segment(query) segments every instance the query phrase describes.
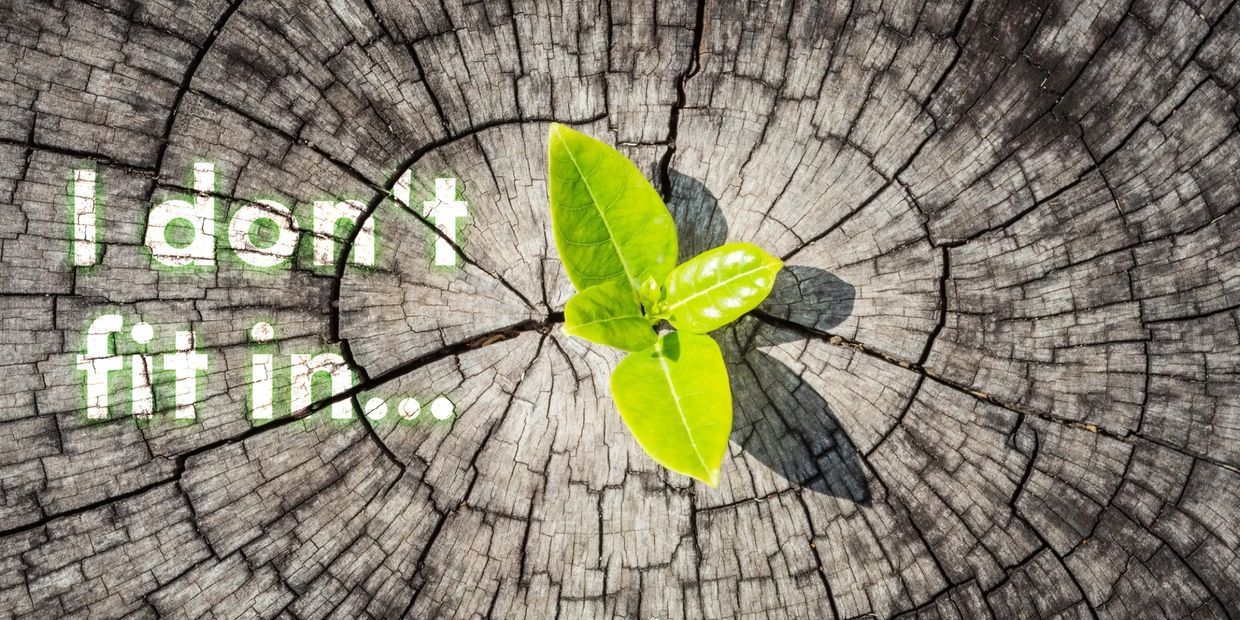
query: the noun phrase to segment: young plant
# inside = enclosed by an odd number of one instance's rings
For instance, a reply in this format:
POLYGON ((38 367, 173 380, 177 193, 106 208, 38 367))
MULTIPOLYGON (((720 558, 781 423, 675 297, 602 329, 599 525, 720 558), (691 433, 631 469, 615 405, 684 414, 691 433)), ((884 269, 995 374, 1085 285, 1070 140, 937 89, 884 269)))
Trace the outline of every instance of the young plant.
POLYGON ((729 243, 703 253, 677 266, 677 236, 673 219, 659 195, 632 162, 607 144, 562 125, 552 124, 549 136, 549 189, 554 237, 567 275, 578 292, 566 303, 565 333, 630 352, 615 368, 610 384, 612 394, 624 422, 645 451, 661 466, 716 486, 731 430, 732 402, 729 380, 719 347, 707 333, 738 319, 768 296, 782 262, 751 243, 729 243), (661 333, 655 330, 665 320, 673 329, 661 333))

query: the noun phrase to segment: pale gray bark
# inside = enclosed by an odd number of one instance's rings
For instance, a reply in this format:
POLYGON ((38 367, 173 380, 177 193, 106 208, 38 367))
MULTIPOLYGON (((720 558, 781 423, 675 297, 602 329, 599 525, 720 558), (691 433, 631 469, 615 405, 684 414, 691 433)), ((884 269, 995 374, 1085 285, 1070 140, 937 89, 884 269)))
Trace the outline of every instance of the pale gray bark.
MULTIPOLYGON (((419 0, 122 2, 84 0, 0 6, 0 348, 5 386, 0 392, 0 611, 16 617, 198 616, 365 617, 989 617, 1226 617, 1240 614, 1240 131, 1240 11, 1233 2, 840 2, 441 3, 419 0), (737 404, 733 443, 717 491, 665 472, 640 451, 614 411, 606 383, 618 354, 562 335, 557 322, 570 290, 550 238, 544 139, 548 121, 569 122, 620 146, 666 194, 679 223, 683 258, 726 240, 754 241, 787 260, 772 300, 718 337, 729 363, 737 404), (304 251, 293 268, 260 273, 227 261, 207 273, 153 269, 141 246, 148 207, 185 191, 192 161, 215 161, 221 214, 258 197, 285 200, 308 223, 313 200, 345 196, 366 199, 379 226, 378 268, 313 269, 304 251), (107 309, 153 324, 165 351, 175 329, 193 329, 211 359, 196 424, 174 424, 161 397, 155 422, 86 422, 76 361, 86 323, 107 309), (331 423, 325 415, 252 427, 246 416, 251 348, 245 330, 260 319, 276 324, 278 353, 338 351, 359 371, 358 408, 371 397, 452 395, 459 414, 453 421, 331 423), (408 165, 425 181, 441 173, 460 177, 471 210, 457 270, 432 269, 428 222, 386 198, 387 188, 408 165), (68 171, 85 162, 101 174, 103 263, 75 273, 68 259, 68 171)), ((139 348, 118 335, 120 353, 139 348)))

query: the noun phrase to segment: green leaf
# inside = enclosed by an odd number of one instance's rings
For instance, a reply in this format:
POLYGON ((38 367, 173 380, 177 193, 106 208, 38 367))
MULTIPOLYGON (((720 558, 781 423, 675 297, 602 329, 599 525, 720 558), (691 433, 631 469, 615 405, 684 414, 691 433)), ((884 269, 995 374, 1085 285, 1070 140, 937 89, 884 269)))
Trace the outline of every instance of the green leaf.
POLYGON ((613 397, 626 424, 644 450, 657 462, 671 470, 717 486, 719 469, 728 444, 732 421, 732 400, 728 376, 719 347, 710 337, 676 332, 662 334, 652 347, 629 355, 618 364, 610 381, 613 397))
MULTIPOLYGON (((650 315, 661 300, 662 291, 659 282, 652 277, 647 277, 642 283, 640 290, 638 292, 638 298, 646 313, 650 315)), ((648 317, 651 323, 654 323, 653 317, 648 317)))
POLYGON ((753 244, 740 242, 727 244, 703 253, 679 266, 671 272, 666 282, 666 297, 660 312, 674 327, 693 333, 706 333, 734 321, 760 304, 766 297, 774 284, 776 274, 783 265, 782 261, 753 244))
POLYGON ((624 281, 635 291, 649 275, 662 282, 675 265, 677 258, 677 237, 672 217, 658 194, 633 163, 607 144, 560 124, 552 124, 548 144, 550 200, 555 241, 569 279, 579 291, 616 279, 624 281))
POLYGON ((566 304, 564 332, 597 343, 631 351, 638 351, 649 347, 655 343, 657 337, 627 283, 621 279, 586 288, 575 294, 566 304))

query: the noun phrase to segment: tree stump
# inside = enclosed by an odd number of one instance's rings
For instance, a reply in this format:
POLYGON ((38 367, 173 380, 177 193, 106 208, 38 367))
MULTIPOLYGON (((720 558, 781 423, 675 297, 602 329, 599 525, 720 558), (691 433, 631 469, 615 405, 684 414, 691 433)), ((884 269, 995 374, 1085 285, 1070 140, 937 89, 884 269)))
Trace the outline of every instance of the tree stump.
POLYGON ((1240 11, 1234 2, 701 2, 576 3, 234 0, 193 3, 19 0, 0 8, 0 291, 2 473, 0 609, 15 617, 811 617, 1223 617, 1240 615, 1240 131, 1240 11), (666 472, 641 452, 615 412, 606 382, 618 354, 562 335, 560 311, 571 292, 550 236, 545 139, 550 121, 566 122, 619 146, 665 195, 679 226, 682 259, 727 240, 753 241, 786 260, 772 298, 738 324, 716 333, 730 369, 736 405, 732 443, 718 490, 666 472), (255 271, 222 250, 213 269, 155 269, 142 241, 151 205, 190 194, 193 162, 214 162, 219 219, 263 197, 287 203, 305 227, 316 199, 362 199, 379 240, 373 269, 347 262, 357 228, 326 234, 341 250, 336 266, 314 266, 306 230, 290 267, 255 271), (152 420, 131 418, 130 361, 112 382, 113 417, 87 421, 78 358, 90 319, 108 311, 126 317, 116 354, 171 352, 175 330, 190 330, 211 364, 199 384, 198 420, 175 422, 172 390, 159 372, 152 420), (339 354, 355 373, 351 422, 331 421, 323 393, 300 413, 279 383, 275 421, 249 419, 254 352, 339 354), (455 269, 432 266, 433 229, 418 204, 435 176, 455 176, 469 208, 455 269), (94 268, 72 266, 68 175, 82 166, 98 171, 101 258, 94 268), (409 205, 393 200, 391 189, 406 169, 415 181, 409 205), (418 397, 423 413, 410 422, 395 415, 399 397, 418 397), (435 420, 426 405, 439 394, 456 404, 450 420, 435 420), (156 338, 144 348, 127 335, 136 321, 152 324, 156 338), (248 328, 261 320, 276 328, 272 343, 254 343, 248 328), (368 419, 372 397, 389 403, 387 417, 368 419))

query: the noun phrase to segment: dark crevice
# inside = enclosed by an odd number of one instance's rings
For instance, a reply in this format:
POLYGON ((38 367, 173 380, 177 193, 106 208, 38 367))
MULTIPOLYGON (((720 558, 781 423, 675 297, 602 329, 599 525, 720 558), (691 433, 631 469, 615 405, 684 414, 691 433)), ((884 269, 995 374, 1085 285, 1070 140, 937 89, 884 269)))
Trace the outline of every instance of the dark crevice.
MULTIPOLYGON (((349 232, 348 238, 343 241, 337 259, 330 298, 333 309, 329 321, 329 332, 332 340, 343 343, 340 333, 340 317, 339 304, 342 286, 348 265, 348 257, 360 233, 364 221, 374 216, 383 200, 391 198, 388 188, 377 194, 349 232)), ((416 149, 406 160, 396 167, 396 171, 383 187, 392 188, 403 174, 422 158, 434 150, 473 136, 485 130, 506 125, 529 122, 557 122, 555 118, 523 118, 498 120, 477 125, 465 132, 430 142, 416 149)), ((470 264, 489 275, 524 302, 531 310, 538 307, 505 279, 491 273, 476 263, 465 254, 458 244, 450 239, 424 216, 405 205, 400 205, 440 238, 449 243, 465 263, 470 264)), ((599 116, 567 122, 574 124, 583 124, 600 120, 605 116, 599 116)))
MULTIPOLYGON (((468 468, 474 472, 462 494, 460 502, 455 506, 446 507, 439 512, 435 526, 425 545, 419 553, 413 573, 417 575, 423 574, 425 563, 443 528, 449 518, 459 513, 461 509, 465 508, 479 478, 477 462, 489 444, 492 437, 507 416, 516 400, 515 390, 519 387, 519 383, 509 395, 503 410, 492 423, 468 462, 468 468)), ((424 583, 416 588, 401 617, 407 617, 409 613, 423 591, 424 583)), ((536 362, 540 355, 546 339, 545 331, 530 362, 530 367, 536 362)))
MULTIPOLYGON (((34 130, 36 124, 32 123, 30 133, 26 141, 0 137, 0 145, 5 145, 23 148, 29 151, 39 151, 84 160, 88 160, 109 168, 113 168, 138 177, 153 178, 157 176, 156 170, 132 163, 117 160, 112 157, 96 152, 55 145, 46 144, 36 141, 34 130)), ((16 178, 24 180, 25 176, 24 172, 16 178)), ((28 163, 30 155, 26 157, 28 163)))
POLYGON ((812 513, 808 504, 805 500, 803 492, 798 492, 796 496, 802 508, 807 527, 809 531, 807 541, 815 561, 814 569, 824 590, 833 618, 843 618, 835 601, 833 590, 827 577, 825 566, 822 555, 817 548, 817 535, 812 518, 812 513))
POLYGON ((391 368, 377 375, 369 376, 349 389, 314 402, 307 410, 293 414, 303 417, 323 409, 333 404, 353 397, 365 391, 373 389, 416 370, 438 361, 518 337, 524 333, 535 332, 546 335, 554 325, 563 322, 563 312, 553 312, 542 320, 529 319, 495 330, 483 333, 429 352, 391 368))
POLYGON ((690 57, 685 71, 676 80, 676 99, 669 113, 669 128, 666 149, 658 165, 661 195, 665 203, 670 200, 672 188, 670 175, 671 161, 677 149, 676 142, 678 138, 680 115, 686 104, 687 96, 686 86, 688 81, 700 71, 700 56, 705 26, 706 0, 699 0, 696 7, 695 23, 691 42, 690 57))
POLYGON ((917 398, 920 393, 926 378, 926 374, 919 374, 916 382, 913 387, 905 404, 900 413, 895 420, 882 436, 874 444, 864 455, 868 459, 883 445, 897 429, 903 427, 903 422, 913 405, 917 402, 917 398))
POLYGON ((1064 427, 1090 432, 1131 445, 1135 438, 1236 473, 1240 473, 1240 467, 1205 455, 1187 451, 1182 447, 1173 445, 1165 441, 1133 431, 1119 433, 1085 420, 1076 420, 1048 413, 1035 412, 972 388, 962 383, 936 375, 920 365, 871 347, 862 342, 819 330, 757 310, 749 314, 755 318, 770 325, 803 334, 808 338, 825 342, 831 345, 855 350, 877 359, 915 372, 934 382, 971 397, 1021 416, 1027 416, 1064 427))
POLYGON ((936 324, 929 334, 924 348, 918 359, 917 365, 922 368, 926 365, 937 338, 945 326, 947 318, 948 309, 947 286, 951 277, 950 248, 942 247, 942 270, 938 285, 939 291, 939 310, 936 324))
POLYGON ((228 21, 239 8, 244 0, 233 0, 217 20, 215 24, 187 66, 181 83, 173 99, 163 130, 161 139, 157 147, 153 169, 158 173, 162 165, 171 137, 172 132, 183 98, 189 90, 199 67, 212 47, 228 21))
POLYGON ((164 485, 176 483, 179 476, 179 472, 173 476, 155 481, 128 491, 70 509, 54 513, 48 513, 44 512, 41 518, 33 522, 0 531, 0 538, 4 538, 43 527, 54 521, 62 518, 69 517, 112 505, 143 494, 164 485))
MULTIPOLYGON (((786 262, 804 249, 825 238, 852 218, 858 214, 887 190, 898 183, 903 187, 908 187, 899 178, 913 163, 924 149, 938 134, 938 123, 928 111, 930 102, 939 91, 949 76, 955 69, 963 55, 964 47, 957 42, 957 50, 949 64, 938 77, 935 83, 920 104, 920 109, 926 113, 935 129, 927 134, 917 145, 909 156, 881 186, 864 199, 858 206, 851 210, 823 231, 804 240, 796 247, 784 254, 781 258, 786 262)), ((969 0, 955 23, 951 37, 954 41, 958 37, 973 6, 973 0, 969 0)), ((906 190, 911 202, 923 217, 923 225, 929 234, 929 224, 928 217, 917 203, 911 191, 906 190)), ((935 240, 928 236, 926 241, 935 247, 935 240)))
POLYGON ((829 344, 855 350, 885 362, 910 370, 946 387, 1019 415, 1025 415, 1063 426, 1090 431, 1113 439, 1126 440, 1132 433, 1120 434, 1090 423, 1066 418, 1047 413, 1040 413, 1026 410, 1017 405, 1000 400, 987 393, 980 392, 960 383, 931 373, 919 363, 911 362, 870 347, 864 343, 838 335, 808 327, 796 322, 774 316, 762 311, 756 311, 749 313, 755 318, 770 325, 800 333, 809 338, 825 342, 829 344))
MULTIPOLYGON (((52 521, 97 509, 140 495, 166 484, 180 484, 189 459, 224 446, 243 442, 255 436, 301 420, 332 405, 435 362, 517 337, 530 331, 547 334, 553 325, 564 321, 562 312, 553 312, 543 321, 528 320, 503 328, 484 333, 425 354, 391 369, 338 394, 314 402, 308 408, 264 424, 252 427, 239 434, 211 442, 176 455, 173 475, 98 501, 55 513, 45 514, 38 521, 0 531, 0 538, 43 527, 52 521)), ((387 456, 403 470, 403 465, 386 446, 379 442, 387 456)), ((360 407, 355 407, 355 412, 360 412, 360 407)), ((365 419, 364 413, 359 416, 365 419)))
POLYGON ((428 74, 415 47, 415 41, 406 41, 392 32, 387 23, 381 18, 373 0, 365 0, 365 5, 373 20, 394 43, 402 44, 418 72, 419 78, 437 115, 445 135, 451 135, 447 114, 441 102, 429 83, 428 74))

